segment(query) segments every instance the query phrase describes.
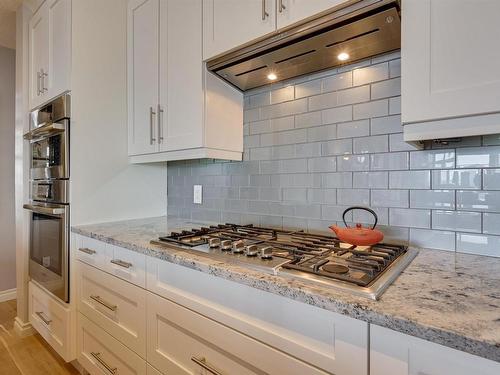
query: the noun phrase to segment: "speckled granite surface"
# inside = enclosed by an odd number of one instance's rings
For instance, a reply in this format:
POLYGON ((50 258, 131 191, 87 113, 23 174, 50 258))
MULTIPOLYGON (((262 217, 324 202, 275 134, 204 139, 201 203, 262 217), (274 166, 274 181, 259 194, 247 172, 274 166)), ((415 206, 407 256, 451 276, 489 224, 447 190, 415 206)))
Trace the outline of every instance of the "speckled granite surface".
POLYGON ((274 276, 256 272, 237 266, 182 251, 151 245, 150 240, 175 230, 191 229, 208 223, 161 217, 73 227, 73 232, 155 257, 260 289, 401 332, 489 359, 500 362, 500 259, 432 250, 422 249, 410 265, 386 291, 378 302, 322 286, 280 276, 274 276))

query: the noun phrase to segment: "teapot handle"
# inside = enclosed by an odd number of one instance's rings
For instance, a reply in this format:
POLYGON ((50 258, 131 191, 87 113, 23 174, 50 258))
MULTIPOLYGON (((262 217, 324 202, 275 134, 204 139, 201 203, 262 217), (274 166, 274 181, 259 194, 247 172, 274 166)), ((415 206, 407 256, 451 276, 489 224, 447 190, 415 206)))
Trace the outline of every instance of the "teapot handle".
POLYGON ((343 212, 342 218, 344 223, 347 228, 349 228, 349 227, 346 222, 345 217, 346 213, 352 210, 358 209, 367 211, 373 215, 375 219, 375 221, 371 229, 374 229, 376 226, 378 221, 378 217, 374 210, 371 209, 367 207, 357 206, 353 206, 348 208, 343 212))

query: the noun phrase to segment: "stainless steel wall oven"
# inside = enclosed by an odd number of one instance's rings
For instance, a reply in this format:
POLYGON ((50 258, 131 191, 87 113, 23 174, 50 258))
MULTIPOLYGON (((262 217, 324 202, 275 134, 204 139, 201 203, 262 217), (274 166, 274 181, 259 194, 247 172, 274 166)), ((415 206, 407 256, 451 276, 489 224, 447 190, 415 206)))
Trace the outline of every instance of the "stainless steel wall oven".
POLYGON ((65 94, 46 105, 30 113, 30 131, 23 137, 30 142, 30 202, 23 207, 29 211, 29 232, 30 236, 29 245, 29 270, 30 278, 65 302, 69 302, 69 235, 70 223, 69 186, 70 182, 69 163, 70 99, 69 94, 65 94))

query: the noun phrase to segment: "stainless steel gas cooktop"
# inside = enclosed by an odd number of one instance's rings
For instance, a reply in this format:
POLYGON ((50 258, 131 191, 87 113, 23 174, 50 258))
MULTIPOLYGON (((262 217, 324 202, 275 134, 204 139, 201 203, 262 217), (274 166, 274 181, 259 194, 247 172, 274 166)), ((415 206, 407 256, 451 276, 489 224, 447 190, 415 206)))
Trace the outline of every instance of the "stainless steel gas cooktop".
POLYGON ((217 226, 203 227, 189 231, 175 232, 150 242, 153 244, 200 253, 209 257, 271 274, 299 278, 374 299, 378 298, 411 261, 417 254, 416 250, 400 245, 381 243, 371 246, 356 246, 341 242, 337 237, 305 233, 301 231, 288 231, 245 225, 222 224, 217 226))

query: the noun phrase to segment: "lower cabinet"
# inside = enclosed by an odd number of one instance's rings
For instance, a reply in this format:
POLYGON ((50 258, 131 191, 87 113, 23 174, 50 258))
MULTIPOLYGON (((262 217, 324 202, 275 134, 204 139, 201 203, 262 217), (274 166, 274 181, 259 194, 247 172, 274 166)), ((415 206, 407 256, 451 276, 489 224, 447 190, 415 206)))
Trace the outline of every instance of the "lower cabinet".
POLYGON ((33 282, 29 282, 29 320, 33 327, 50 345, 64 360, 68 362, 74 359, 74 351, 72 343, 72 332, 73 314, 70 308, 58 300, 33 282))
POLYGON ((110 375, 114 374, 127 375, 147 375, 147 369, 146 361, 106 332, 83 315, 79 313, 77 328, 77 337, 78 359, 79 363, 92 375, 110 375))
POLYGON ((500 375, 500 363, 495 362, 417 338, 375 325, 370 325, 370 375, 473 375, 500 375))
POLYGON ((161 369, 166 374, 195 374, 207 372, 214 374, 259 374, 263 373, 274 374, 328 374, 251 338, 164 298, 148 292, 147 302, 148 318, 148 346, 147 355, 148 361, 154 366, 161 369))

